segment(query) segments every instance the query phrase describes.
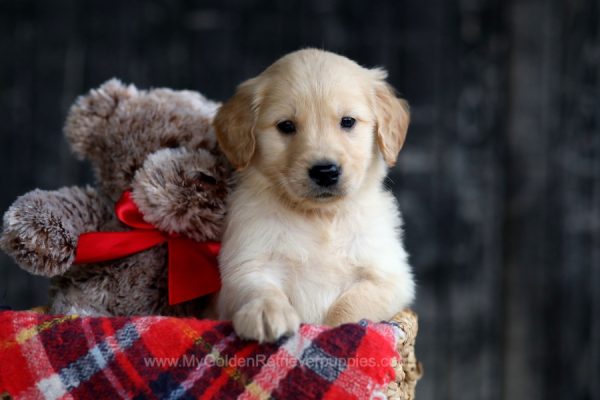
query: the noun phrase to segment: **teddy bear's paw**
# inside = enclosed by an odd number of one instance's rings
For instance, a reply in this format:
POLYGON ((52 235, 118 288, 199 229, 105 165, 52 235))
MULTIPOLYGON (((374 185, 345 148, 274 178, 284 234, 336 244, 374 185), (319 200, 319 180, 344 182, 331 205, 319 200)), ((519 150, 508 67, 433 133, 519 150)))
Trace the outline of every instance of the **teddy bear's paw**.
POLYGON ((64 226, 64 220, 54 213, 49 205, 40 199, 30 196, 31 192, 17 201, 6 213, 4 217, 4 225, 0 245, 5 252, 12 256, 22 268, 34 274, 49 277, 64 273, 71 265, 75 252, 77 238, 73 236, 68 228, 64 226))
POLYGON ((261 298, 252 301, 246 304, 233 315, 233 325, 236 332, 239 336, 243 338, 256 340, 260 342, 273 342, 285 335, 289 335, 293 334, 298 330, 300 323, 300 319, 297 312, 289 303, 288 299, 280 299, 261 298))

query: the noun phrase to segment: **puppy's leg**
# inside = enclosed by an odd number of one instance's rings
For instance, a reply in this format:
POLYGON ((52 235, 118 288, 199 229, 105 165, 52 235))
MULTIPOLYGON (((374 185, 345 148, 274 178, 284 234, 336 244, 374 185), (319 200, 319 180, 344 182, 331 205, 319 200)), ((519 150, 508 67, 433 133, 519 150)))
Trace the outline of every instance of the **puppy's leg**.
POLYGON ((324 323, 331 326, 335 326, 346 323, 353 323, 365 318, 374 321, 386 320, 390 318, 396 313, 409 304, 412 299, 412 289, 403 292, 401 288, 393 282, 388 282, 380 280, 360 280, 354 284, 336 300, 327 313, 324 323))
POLYGON ((219 295, 218 303, 219 319, 232 319, 235 331, 242 338, 258 340, 260 342, 272 342, 283 336, 295 333, 299 329, 300 319, 298 314, 291 304, 287 296, 277 284, 271 282, 268 276, 256 272, 252 274, 244 274, 244 278, 236 281, 227 279, 225 274, 223 281, 223 286, 219 295))
POLYGON ((257 340, 260 342, 272 342, 285 335, 291 335, 297 331, 300 323, 300 319, 295 309, 293 308, 288 299, 279 289, 273 288, 270 294, 262 295, 242 306, 233 316, 233 322, 234 328, 240 337, 257 340))

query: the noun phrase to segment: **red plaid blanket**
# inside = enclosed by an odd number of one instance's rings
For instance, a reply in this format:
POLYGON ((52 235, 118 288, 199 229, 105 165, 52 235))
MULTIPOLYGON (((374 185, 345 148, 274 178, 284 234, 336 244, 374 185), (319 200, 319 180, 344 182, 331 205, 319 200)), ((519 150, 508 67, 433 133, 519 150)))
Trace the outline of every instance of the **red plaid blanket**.
POLYGON ((120 317, 112 318, 46 315, 30 312, 0 311, 0 395, 7 391, 14 399, 120 398, 149 399, 231 399, 359 399, 383 396, 387 384, 395 378, 391 360, 399 357, 396 348, 400 330, 391 324, 364 322, 332 328, 304 324, 297 334, 273 344, 262 344, 237 338, 230 323, 205 320, 159 317, 120 317))

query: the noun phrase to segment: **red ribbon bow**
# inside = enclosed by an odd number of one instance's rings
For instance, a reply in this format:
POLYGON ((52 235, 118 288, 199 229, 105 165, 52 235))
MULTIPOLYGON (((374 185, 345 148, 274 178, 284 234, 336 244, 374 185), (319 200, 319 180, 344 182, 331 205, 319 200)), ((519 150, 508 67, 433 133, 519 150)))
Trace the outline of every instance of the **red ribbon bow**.
POLYGON ((115 206, 115 212, 119 220, 135 230, 120 232, 91 232, 80 234, 76 250, 75 264, 93 263, 122 258, 164 243, 168 242, 168 293, 170 305, 176 304, 218 291, 221 286, 217 258, 221 243, 209 241, 201 243, 185 237, 163 233, 151 224, 144 221, 142 214, 133 200, 130 191, 125 191, 115 206))

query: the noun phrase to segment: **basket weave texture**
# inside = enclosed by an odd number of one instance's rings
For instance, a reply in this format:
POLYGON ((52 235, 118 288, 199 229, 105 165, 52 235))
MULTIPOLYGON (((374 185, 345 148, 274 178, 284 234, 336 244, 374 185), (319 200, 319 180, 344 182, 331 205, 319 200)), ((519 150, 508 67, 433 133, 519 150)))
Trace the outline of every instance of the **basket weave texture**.
POLYGON ((394 369, 396 373, 396 381, 389 383, 386 395, 389 400, 411 400, 415 398, 415 389, 417 381, 423 376, 423 369, 421 363, 417 361, 415 354, 415 343, 418 331, 418 321, 417 314, 412 311, 407 309, 396 315, 391 321, 397 323, 405 334, 405 336, 398 344, 398 351, 402 358, 402 361, 395 364, 394 369))

